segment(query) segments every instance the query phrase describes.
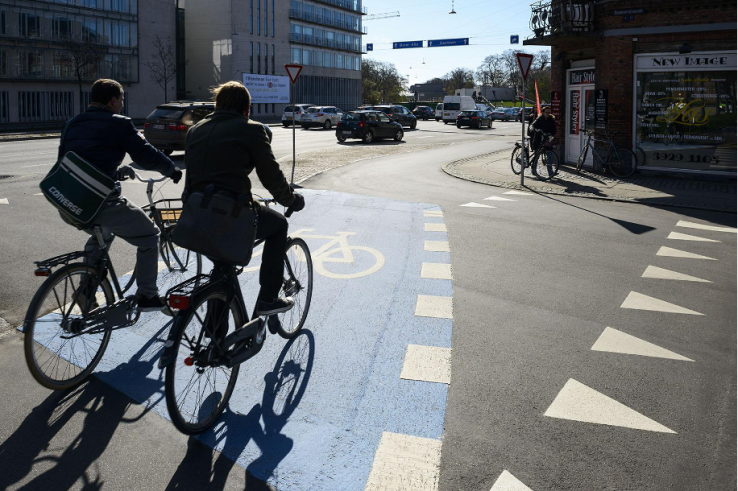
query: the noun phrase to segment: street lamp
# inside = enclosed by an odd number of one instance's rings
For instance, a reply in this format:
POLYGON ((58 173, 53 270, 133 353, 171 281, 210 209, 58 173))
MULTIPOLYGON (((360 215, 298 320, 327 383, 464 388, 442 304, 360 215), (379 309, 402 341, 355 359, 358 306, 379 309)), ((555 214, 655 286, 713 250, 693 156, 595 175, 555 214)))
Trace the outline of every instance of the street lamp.
POLYGON ((452 0, 452 8, 450 12, 448 13, 451 14, 456 14, 454 7, 454 0, 452 0))

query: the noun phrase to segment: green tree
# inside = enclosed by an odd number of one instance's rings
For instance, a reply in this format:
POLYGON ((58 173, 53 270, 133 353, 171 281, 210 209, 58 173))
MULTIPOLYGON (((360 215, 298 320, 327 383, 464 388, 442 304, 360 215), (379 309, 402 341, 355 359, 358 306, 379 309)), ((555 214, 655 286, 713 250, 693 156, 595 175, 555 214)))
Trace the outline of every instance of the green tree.
POLYGON ((362 60, 362 73, 363 95, 364 103, 369 104, 387 103, 400 100, 404 97, 401 95, 407 91, 406 81, 399 73, 394 64, 368 59, 362 60))

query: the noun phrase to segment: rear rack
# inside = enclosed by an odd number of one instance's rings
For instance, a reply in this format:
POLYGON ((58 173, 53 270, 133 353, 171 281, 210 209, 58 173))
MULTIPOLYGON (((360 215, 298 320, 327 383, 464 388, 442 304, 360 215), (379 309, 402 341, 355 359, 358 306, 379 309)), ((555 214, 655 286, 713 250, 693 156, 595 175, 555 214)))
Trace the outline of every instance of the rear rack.
POLYGON ((208 274, 199 274, 179 284, 174 286, 167 291, 165 298, 168 300, 171 295, 190 296, 199 287, 209 282, 211 276, 208 274))
POLYGON ((88 256, 88 253, 84 251, 75 251, 77 252, 68 253, 64 254, 41 261, 36 261, 34 262, 39 269, 47 268, 51 268, 56 266, 60 264, 67 264, 72 261, 76 259, 81 258, 88 256))

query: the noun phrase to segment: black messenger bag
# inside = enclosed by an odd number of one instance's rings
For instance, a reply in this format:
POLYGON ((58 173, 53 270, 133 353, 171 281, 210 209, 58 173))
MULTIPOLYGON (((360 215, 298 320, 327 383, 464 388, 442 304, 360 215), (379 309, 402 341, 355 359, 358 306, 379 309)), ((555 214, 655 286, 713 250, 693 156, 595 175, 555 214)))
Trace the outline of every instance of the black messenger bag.
POLYGON ((241 194, 234 198, 231 193, 216 190, 215 186, 211 184, 202 192, 190 193, 183 207, 179 220, 174 228, 172 239, 176 245, 216 260, 243 267, 249 263, 254 245, 258 220, 257 206, 253 203, 249 194, 241 194))

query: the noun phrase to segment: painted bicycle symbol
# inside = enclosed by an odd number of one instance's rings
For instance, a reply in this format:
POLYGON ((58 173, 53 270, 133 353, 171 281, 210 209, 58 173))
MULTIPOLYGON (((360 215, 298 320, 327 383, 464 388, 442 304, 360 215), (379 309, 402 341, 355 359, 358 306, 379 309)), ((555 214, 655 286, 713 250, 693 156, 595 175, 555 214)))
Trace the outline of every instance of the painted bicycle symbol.
MULTIPOLYGON (((380 251, 366 246, 350 245, 348 241, 349 236, 356 235, 356 232, 337 232, 333 235, 324 235, 308 234, 316 230, 311 228, 304 228, 289 235, 306 239, 319 239, 328 241, 320 247, 311 252, 314 270, 322 276, 333 279, 354 279, 370 275, 380 270, 385 265, 385 257, 380 251), (337 272, 327 269, 332 264, 357 264, 357 258, 361 259, 360 264, 364 264, 364 261, 369 260, 371 266, 360 271, 342 272, 337 272)), ((263 252, 263 245, 258 251, 254 251, 253 258, 260 256, 263 252)), ((246 271, 257 271, 260 265, 243 270, 246 271)), ((304 257, 296 259, 304 261, 304 257)))

